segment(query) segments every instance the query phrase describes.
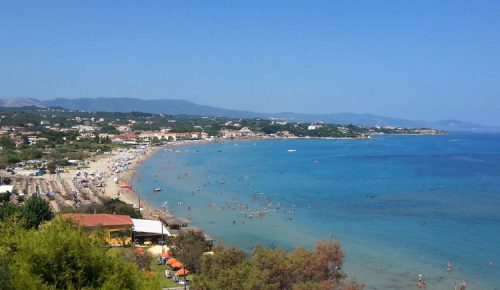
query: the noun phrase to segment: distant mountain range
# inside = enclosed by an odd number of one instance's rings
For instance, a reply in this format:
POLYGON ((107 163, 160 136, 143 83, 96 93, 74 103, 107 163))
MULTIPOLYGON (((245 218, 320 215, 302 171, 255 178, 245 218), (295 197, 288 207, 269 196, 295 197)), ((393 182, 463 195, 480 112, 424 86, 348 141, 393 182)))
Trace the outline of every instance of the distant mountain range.
POLYGON ((233 118, 264 118, 268 119, 273 118, 299 122, 321 122, 345 124, 352 124, 368 126, 393 126, 411 128, 430 128, 451 131, 488 132, 495 132, 500 131, 500 128, 492 127, 455 120, 425 121, 401 119, 368 114, 341 113, 323 114, 311 114, 284 112, 282 113, 262 113, 240 110, 231 110, 203 105, 199 105, 189 101, 170 99, 145 100, 133 98, 85 98, 73 99, 61 98, 49 100, 39 100, 31 98, 22 98, 18 97, 0 99, 0 107, 21 107, 26 106, 49 107, 54 107, 58 106, 68 109, 86 111, 128 112, 135 111, 149 113, 161 113, 171 115, 192 115, 211 116, 233 118))

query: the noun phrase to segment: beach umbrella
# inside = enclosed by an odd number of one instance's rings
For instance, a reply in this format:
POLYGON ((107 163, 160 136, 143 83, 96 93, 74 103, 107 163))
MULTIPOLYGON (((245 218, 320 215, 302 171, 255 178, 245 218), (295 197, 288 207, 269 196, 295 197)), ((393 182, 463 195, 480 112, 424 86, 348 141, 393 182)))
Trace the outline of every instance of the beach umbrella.
POLYGON ((175 262, 169 265, 173 268, 182 268, 183 266, 184 265, 180 262, 175 262))
POLYGON ((168 259, 166 263, 169 265, 171 265, 176 262, 177 262, 179 261, 175 258, 170 258, 172 259, 168 259))
POLYGON ((161 255, 162 258, 166 258, 170 257, 170 253, 168 252, 163 252, 161 255))
POLYGON ((144 249, 142 248, 135 248, 134 251, 135 254, 140 254, 144 253, 144 249))
POLYGON ((189 274, 190 272, 186 269, 181 269, 177 271, 176 270, 176 274, 179 276, 185 276, 189 274))

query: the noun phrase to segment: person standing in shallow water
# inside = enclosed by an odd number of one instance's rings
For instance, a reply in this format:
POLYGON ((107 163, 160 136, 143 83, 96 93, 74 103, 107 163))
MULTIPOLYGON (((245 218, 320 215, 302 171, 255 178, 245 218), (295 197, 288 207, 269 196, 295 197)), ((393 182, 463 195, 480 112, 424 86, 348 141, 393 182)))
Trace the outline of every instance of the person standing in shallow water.
POLYGON ((421 273, 418 275, 417 286, 419 288, 425 288, 426 285, 424 284, 426 284, 422 274, 421 273))

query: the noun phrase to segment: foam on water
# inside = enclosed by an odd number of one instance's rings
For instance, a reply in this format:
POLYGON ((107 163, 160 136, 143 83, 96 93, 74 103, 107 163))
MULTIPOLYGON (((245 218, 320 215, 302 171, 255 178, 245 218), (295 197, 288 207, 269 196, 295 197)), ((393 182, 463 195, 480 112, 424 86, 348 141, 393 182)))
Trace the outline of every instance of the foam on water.
POLYGON ((487 267, 490 260, 500 265, 500 135, 468 135, 462 134, 449 136, 385 136, 370 140, 301 140, 239 141, 180 147, 170 151, 161 151, 142 164, 133 182, 140 196, 158 207, 167 200, 170 210, 187 217, 218 240, 249 250, 257 243, 265 245, 292 248, 298 245, 313 247, 317 240, 329 238, 333 235, 340 240, 347 253, 345 271, 367 285, 367 289, 414 289, 417 274, 422 272, 428 281, 428 289, 450 289, 454 281, 468 280, 469 289, 500 289, 500 274, 497 267, 487 267), (447 272, 446 266, 448 260, 453 261, 453 271, 447 272), (162 193, 152 193, 155 187, 162 187, 162 193))

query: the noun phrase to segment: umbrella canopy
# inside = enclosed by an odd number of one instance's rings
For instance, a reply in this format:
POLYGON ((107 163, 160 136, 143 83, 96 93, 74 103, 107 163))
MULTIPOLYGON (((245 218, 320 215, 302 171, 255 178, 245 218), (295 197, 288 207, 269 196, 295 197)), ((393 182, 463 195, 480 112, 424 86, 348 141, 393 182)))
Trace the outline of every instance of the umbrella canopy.
POLYGON ((139 254, 140 254, 144 253, 144 249, 142 248, 135 248, 134 251, 134 253, 139 254))
POLYGON ((179 276, 184 276, 189 274, 190 272, 186 269, 181 269, 177 271, 176 270, 176 274, 179 276))
POLYGON ((163 252, 161 255, 162 258, 166 258, 170 257, 170 253, 168 252, 163 252))
POLYGON ((165 262, 169 265, 173 265, 172 264, 179 261, 175 258, 170 258, 172 259, 169 259, 165 262))
POLYGON ((128 184, 124 185, 121 185, 121 188, 128 189, 132 189, 132 185, 128 184))
POLYGON ((183 266, 184 265, 180 262, 175 262, 171 264, 170 264, 172 268, 182 268, 183 266))

